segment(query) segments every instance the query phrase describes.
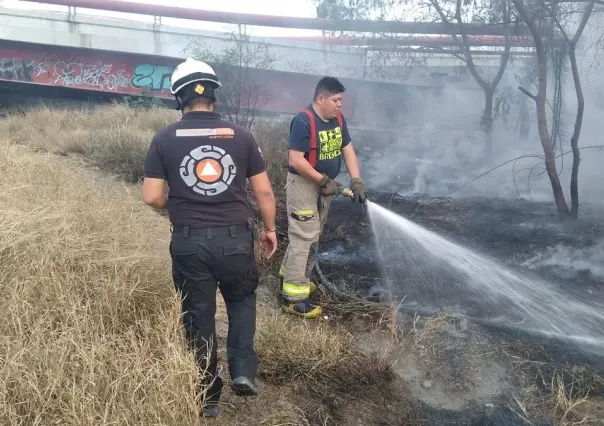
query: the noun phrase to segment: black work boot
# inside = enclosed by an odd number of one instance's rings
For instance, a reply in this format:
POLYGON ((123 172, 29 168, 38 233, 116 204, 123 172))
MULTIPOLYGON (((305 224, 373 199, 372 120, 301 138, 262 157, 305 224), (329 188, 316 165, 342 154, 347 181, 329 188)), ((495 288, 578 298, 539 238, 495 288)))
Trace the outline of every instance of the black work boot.
POLYGON ((236 395, 241 396, 255 396, 259 393, 258 389, 253 380, 248 378, 244 376, 240 376, 234 379, 233 379, 231 383, 231 387, 236 395))
POLYGON ((209 418, 213 418, 218 416, 220 412, 219 405, 216 403, 210 403, 203 408, 203 417, 209 418))
POLYGON ((223 381, 221 377, 217 376, 209 386, 206 391, 204 404, 201 415, 204 417, 212 418, 218 416, 220 412, 219 405, 219 401, 221 396, 223 385, 223 381))

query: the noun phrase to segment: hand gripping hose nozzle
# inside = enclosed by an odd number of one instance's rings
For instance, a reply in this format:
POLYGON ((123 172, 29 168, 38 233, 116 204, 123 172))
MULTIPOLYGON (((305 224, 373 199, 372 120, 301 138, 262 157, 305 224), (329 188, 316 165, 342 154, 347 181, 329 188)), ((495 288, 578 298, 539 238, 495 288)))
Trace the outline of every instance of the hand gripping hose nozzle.
POLYGON ((341 192, 341 196, 342 195, 348 198, 352 199, 354 198, 354 194, 352 190, 348 188, 343 188, 341 192))

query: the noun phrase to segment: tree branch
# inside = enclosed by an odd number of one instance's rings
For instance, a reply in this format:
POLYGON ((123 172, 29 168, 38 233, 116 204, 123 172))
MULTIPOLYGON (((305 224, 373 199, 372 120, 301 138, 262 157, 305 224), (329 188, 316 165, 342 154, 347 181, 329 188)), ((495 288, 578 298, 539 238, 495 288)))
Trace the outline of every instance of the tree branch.
MULTIPOLYGON (((470 43, 467 32, 465 30, 463 20, 461 13, 462 9, 462 0, 456 0, 455 13, 456 24, 452 24, 444 12, 443 8, 438 4, 438 0, 429 0, 439 15, 443 23, 452 29, 456 26, 463 39, 461 41, 459 38, 456 31, 450 31, 451 36, 458 44, 465 58, 465 62, 472 76, 485 92, 490 91, 490 86, 482 77, 478 72, 470 50, 470 43)), ((510 49, 509 36, 506 40, 506 52, 508 53, 507 58, 509 58, 509 47, 510 49)), ((509 29, 507 26, 504 31, 509 35, 509 29)))
MULTIPOLYGON (((549 3, 553 2, 560 3, 588 3, 592 1, 590 0, 544 0, 549 3)), ((594 0, 594 3, 600 5, 604 5, 604 0, 594 0)))
MULTIPOLYGON (((435 9, 439 15, 441 20, 445 25, 451 29, 454 25, 450 22, 441 6, 438 4, 438 0, 429 0, 432 5, 435 9)), ((458 44, 461 50, 465 50, 465 46, 462 43, 457 36, 457 32, 453 31, 449 31, 452 37, 458 44)))
POLYGON ((503 17, 505 28, 505 32, 504 36, 505 40, 505 47, 503 55, 502 54, 498 72, 491 83, 491 90, 494 91, 501 79, 504 73, 508 63, 510 55, 511 47, 510 39, 509 16, 509 6, 507 0, 504 0, 503 7, 503 17))
MULTIPOLYGON (((544 161, 545 157, 539 154, 525 154, 506 161, 502 163, 497 166, 490 169, 476 177, 457 187, 450 191, 449 195, 487 175, 508 164, 526 158, 536 158, 540 159, 544 161)), ((604 145, 592 145, 580 148, 580 150, 593 149, 604 149, 604 145)), ((562 157, 568 154, 572 153, 572 151, 566 151, 555 156, 555 159, 562 157)), ((539 163, 534 166, 523 169, 522 170, 532 169, 542 163, 539 163)), ((521 171, 520 169, 517 173, 521 171)))
MULTIPOLYGON (((595 0, 590 0, 582 16, 579 27, 570 43, 574 47, 577 43, 582 34, 593 11, 595 0)), ((600 4, 604 4, 604 0, 603 2, 600 4)))
POLYGON ((437 52, 449 54, 453 56, 463 62, 467 64, 466 58, 458 53, 454 52, 449 49, 437 46, 432 46, 428 48, 431 51, 435 51, 437 52))
POLYGON ((534 154, 528 154, 522 155, 514 158, 503 163, 491 169, 490 169, 476 177, 452 190, 449 194, 451 194, 464 187, 474 182, 488 174, 510 163, 518 160, 524 158, 539 158, 543 159, 544 157, 540 155, 534 154))
POLYGON ((526 89, 520 86, 519 85, 518 89, 527 96, 534 100, 535 101, 537 101, 537 96, 531 93, 526 89))

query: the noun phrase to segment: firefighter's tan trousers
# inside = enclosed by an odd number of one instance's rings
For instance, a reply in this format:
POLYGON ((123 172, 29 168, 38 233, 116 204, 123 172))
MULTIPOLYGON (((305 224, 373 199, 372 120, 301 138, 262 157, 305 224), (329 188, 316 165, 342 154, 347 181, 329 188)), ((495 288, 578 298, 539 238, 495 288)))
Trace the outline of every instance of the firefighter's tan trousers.
POLYGON ((314 260, 318 252, 318 246, 319 238, 325 224, 331 201, 330 197, 321 197, 318 185, 298 175, 288 173, 286 191, 287 204, 289 244, 281 265, 281 270, 284 274, 282 295, 287 302, 299 302, 308 299, 310 294, 310 275, 314 260))

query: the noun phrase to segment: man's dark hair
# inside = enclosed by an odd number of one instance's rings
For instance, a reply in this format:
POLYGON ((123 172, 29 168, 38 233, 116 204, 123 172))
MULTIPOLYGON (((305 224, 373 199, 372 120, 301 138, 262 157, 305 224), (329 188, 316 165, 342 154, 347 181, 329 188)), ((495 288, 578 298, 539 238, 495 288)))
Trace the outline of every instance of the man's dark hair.
POLYGON ((320 94, 330 96, 336 94, 342 93, 345 91, 345 87, 342 84, 337 78, 333 77, 323 77, 318 83, 316 87, 313 100, 316 100, 320 94))
POLYGON ((187 107, 192 108, 197 106, 201 106, 208 107, 215 102, 215 97, 213 88, 209 85, 202 84, 205 89, 203 96, 198 94, 195 90, 196 84, 189 84, 180 90, 178 94, 176 94, 180 97, 181 107, 183 108, 187 107))
POLYGON ((191 107, 195 107, 199 106, 208 107, 212 105, 215 101, 212 99, 207 97, 201 96, 196 96, 196 97, 192 99, 188 102, 188 106, 191 107))

